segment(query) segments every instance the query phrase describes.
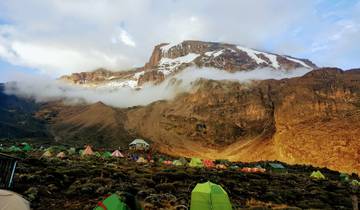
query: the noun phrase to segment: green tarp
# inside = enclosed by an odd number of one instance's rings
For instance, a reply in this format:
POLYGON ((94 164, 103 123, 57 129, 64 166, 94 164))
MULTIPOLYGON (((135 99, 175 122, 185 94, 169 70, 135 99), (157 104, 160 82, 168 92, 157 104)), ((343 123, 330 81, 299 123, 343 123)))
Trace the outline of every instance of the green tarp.
POLYGON ((102 158, 111 158, 112 157, 112 153, 111 153, 107 151, 102 154, 102 158))
POLYGON ((313 171, 310 176, 310 178, 318 180, 322 180, 326 178, 325 177, 320 171, 315 171, 317 172, 313 171))
POLYGON ((190 210, 232 210, 232 206, 229 199, 228 195, 224 189, 219 185, 212 183, 208 181, 209 182, 198 184, 196 185, 191 194, 191 199, 190 210))
POLYGON ((98 205, 93 209, 96 210, 105 210, 103 209, 110 210, 130 210, 126 204, 122 202, 119 196, 115 194, 112 194, 112 195, 108 197, 104 200, 103 201, 98 203, 98 205))
POLYGON ((190 167, 204 167, 203 163, 200 158, 192 158, 189 164, 190 167))

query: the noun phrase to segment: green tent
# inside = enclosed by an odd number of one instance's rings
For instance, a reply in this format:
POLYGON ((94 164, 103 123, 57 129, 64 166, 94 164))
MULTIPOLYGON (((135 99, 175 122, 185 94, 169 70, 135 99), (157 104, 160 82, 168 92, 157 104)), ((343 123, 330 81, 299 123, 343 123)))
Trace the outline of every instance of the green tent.
POLYGON ((324 180, 325 178, 325 176, 319 171, 315 171, 317 172, 313 171, 310 176, 310 178, 318 180, 324 180))
POLYGON ((191 201, 190 210, 232 210, 232 206, 229 199, 228 195, 224 189, 219 185, 212 183, 208 181, 209 182, 198 184, 196 185, 191 194, 191 201))
POLYGON ((190 167, 204 167, 203 163, 200 158, 192 158, 189 164, 190 167))
POLYGON ((183 166, 183 163, 179 160, 174 160, 172 163, 173 165, 178 166, 183 166))
POLYGON ((111 158, 112 157, 112 153, 111 153, 107 151, 102 154, 102 158, 111 158))
POLYGON ((71 155, 75 155, 76 153, 76 148, 72 147, 66 151, 69 153, 67 154, 71 155))
POLYGON ((180 157, 179 160, 183 165, 189 164, 188 163, 188 162, 184 157, 180 157))
POLYGON ((286 169, 282 164, 278 163, 271 163, 267 164, 269 165, 268 169, 270 172, 279 173, 286 173, 287 171, 286 169))
POLYGON ((98 152, 94 152, 94 156, 97 157, 101 157, 101 154, 98 152))
POLYGON ((130 210, 126 204, 122 202, 119 196, 115 194, 113 194, 111 195, 101 202, 97 203, 99 204, 92 210, 130 210))
POLYGON ((32 147, 27 143, 22 143, 22 147, 23 145, 22 150, 23 151, 28 152, 32 150, 32 147))
POLYGON ((82 156, 84 151, 85 150, 79 150, 79 155, 82 156))
POLYGON ((351 184, 352 186, 356 186, 360 187, 360 182, 356 180, 352 180, 351 184))
POLYGON ((12 146, 8 148, 8 151, 11 152, 18 152, 22 151, 19 147, 15 146, 12 146))
POLYGON ((341 182, 349 182, 350 181, 349 176, 349 175, 345 173, 341 173, 339 177, 340 177, 341 182))

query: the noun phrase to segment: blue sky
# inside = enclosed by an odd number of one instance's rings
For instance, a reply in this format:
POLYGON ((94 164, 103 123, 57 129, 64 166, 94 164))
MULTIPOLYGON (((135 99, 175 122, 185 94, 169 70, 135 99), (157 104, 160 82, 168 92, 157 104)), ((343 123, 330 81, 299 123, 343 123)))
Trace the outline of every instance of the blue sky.
POLYGON ((234 43, 262 50, 309 59, 319 66, 336 66, 345 69, 360 67, 360 0, 237 0, 220 1, 210 0, 174 0, 170 1, 142 0, 65 0, 61 1, 53 0, 1 0, 0 5, 0 82, 11 80, 16 74, 27 73, 40 76, 45 75, 55 77, 73 72, 92 70, 99 67, 104 67, 114 70, 119 70, 143 65, 149 57, 154 45, 164 42, 177 42, 188 39, 234 43))

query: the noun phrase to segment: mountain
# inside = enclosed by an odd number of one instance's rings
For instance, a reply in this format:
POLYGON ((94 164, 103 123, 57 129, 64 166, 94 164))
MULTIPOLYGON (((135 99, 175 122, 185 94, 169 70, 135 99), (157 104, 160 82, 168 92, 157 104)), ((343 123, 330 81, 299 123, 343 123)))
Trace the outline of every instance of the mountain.
POLYGON ((176 74, 189 67, 204 67, 220 69, 228 72, 247 71, 259 68, 269 68, 279 70, 281 69, 290 71, 296 68, 302 68, 313 69, 318 67, 310 61, 305 59, 300 59, 289 56, 259 51, 241 46, 230 44, 210 42, 194 41, 185 41, 175 44, 166 43, 155 46, 149 61, 142 67, 127 71, 115 72, 103 69, 99 69, 92 72, 88 72, 74 73, 68 76, 62 76, 60 80, 89 87, 101 87, 105 86, 116 87, 123 87, 138 88, 147 82, 159 83, 169 76, 176 74))
POLYGON ((228 159, 238 161, 279 160, 289 163, 298 164, 309 164, 349 172, 360 172, 360 144, 359 140, 360 128, 360 69, 344 71, 336 68, 325 68, 312 71, 304 76, 289 79, 254 81, 250 83, 242 83, 227 81, 200 80, 195 84, 196 91, 179 95, 174 100, 166 101, 158 101, 149 105, 122 109, 107 106, 101 103, 80 106, 48 105, 46 109, 52 115, 51 124, 54 135, 58 136, 65 142, 90 142, 99 146, 116 145, 124 146, 134 137, 142 137, 152 142, 155 148, 163 152, 173 155, 193 156, 216 159, 228 159))
MULTIPOLYGON (((300 59, 263 52, 228 44, 193 41, 185 41, 179 44, 163 44, 156 46, 149 61, 143 67, 123 72, 112 72, 101 68, 93 72, 76 73, 60 79, 70 83, 91 87, 123 87, 140 88, 146 82, 161 83, 166 77, 179 73, 187 67, 209 67, 221 69, 228 72, 247 71, 251 69, 264 67, 280 71, 292 71, 294 67, 307 68, 310 72, 300 77, 278 80, 270 79, 241 83, 234 81, 197 80, 192 91, 180 94, 171 100, 157 101, 145 106, 138 106, 127 108, 115 108, 102 103, 71 105, 58 101, 41 104, 11 96, 6 96, 5 101, 20 100, 13 105, 24 103, 37 107, 25 111, 26 116, 36 121, 45 123, 44 130, 53 136, 49 136, 60 143, 80 145, 88 143, 101 147, 125 146, 136 137, 145 138, 158 150, 171 155, 192 156, 215 159, 227 159, 238 161, 278 160, 293 164, 309 164, 347 172, 360 172, 360 69, 356 69, 344 71, 337 68, 318 68, 308 60, 300 59)), ((8 121, 16 125, 18 118, 13 118, 8 121)), ((15 114, 22 117, 22 111, 15 114)))
POLYGON ((5 94, 5 88, 4 84, 0 84, 0 138, 29 138, 27 137, 36 138, 45 138, 49 136, 49 134, 47 131, 46 124, 43 120, 37 119, 33 114, 38 111, 41 106, 32 100, 20 98, 12 95, 5 94))

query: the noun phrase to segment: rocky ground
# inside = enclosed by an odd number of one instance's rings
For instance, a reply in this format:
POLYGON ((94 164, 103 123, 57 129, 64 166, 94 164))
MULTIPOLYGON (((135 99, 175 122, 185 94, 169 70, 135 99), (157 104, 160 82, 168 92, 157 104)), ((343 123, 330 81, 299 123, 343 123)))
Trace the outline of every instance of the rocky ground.
MULTIPOLYGON (((33 209, 93 209, 105 194, 117 192, 124 195, 132 194, 136 197, 144 209, 185 209, 189 207, 191 192, 196 183, 210 181, 222 185, 229 195, 234 209, 268 209, 272 208, 283 209, 352 209, 351 194, 355 192, 345 183, 340 182, 339 173, 324 168, 320 169, 327 178, 326 180, 318 181, 309 178, 310 173, 317 169, 309 166, 293 165, 285 165, 289 172, 285 174, 267 173, 244 173, 237 170, 225 169, 227 170, 168 166, 159 163, 141 164, 125 159, 111 159, 81 158, 77 156, 61 160, 57 158, 40 159, 41 152, 34 152, 30 154, 22 154, 24 159, 19 163, 16 173, 13 190, 23 195, 30 201, 33 209)), ((240 167, 255 165, 257 163, 235 163, 240 167)), ((352 178, 358 179, 358 175, 352 174, 352 178)), ((356 196, 360 197, 360 193, 358 191, 356 196)))

